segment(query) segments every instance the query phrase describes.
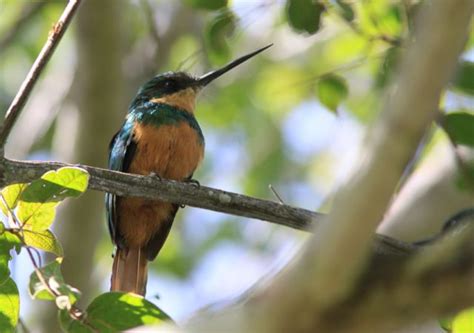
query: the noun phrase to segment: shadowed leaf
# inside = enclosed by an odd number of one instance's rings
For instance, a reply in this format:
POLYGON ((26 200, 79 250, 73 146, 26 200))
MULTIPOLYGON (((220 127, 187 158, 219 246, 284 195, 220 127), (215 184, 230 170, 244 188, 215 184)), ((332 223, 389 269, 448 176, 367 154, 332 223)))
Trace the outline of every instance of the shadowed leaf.
MULTIPOLYGON (((67 297, 67 302, 64 302, 65 298, 61 298, 62 301, 59 305, 57 301, 58 308, 60 305, 64 308, 68 308, 76 302, 80 295, 80 292, 75 288, 65 283, 64 279, 61 272, 60 265, 63 259, 59 257, 45 266, 39 269, 44 278, 48 283, 53 291, 67 297)), ((30 277, 29 288, 29 292, 32 298, 44 300, 56 300, 56 296, 41 282, 36 272, 33 272, 30 277)))
POLYGON ((228 4, 228 0, 185 0, 186 3, 194 8, 198 9, 213 10, 217 10, 227 6, 228 4))
POLYGON ((464 61, 459 64, 458 68, 457 73, 453 81, 453 85, 455 89, 467 94, 474 95, 474 62, 464 61))
POLYGON ((472 148, 474 145, 474 115, 469 113, 463 112, 458 112, 454 113, 445 114, 442 120, 443 127, 447 132, 453 141, 458 144, 471 146, 472 148))
POLYGON ((205 39, 206 45, 209 55, 211 61, 217 64, 221 64, 227 62, 231 56, 231 50, 227 40, 234 32, 236 24, 236 16, 229 10, 227 10, 216 16, 207 26, 205 32, 205 39))
POLYGON ((305 32, 310 34, 314 34, 319 30, 320 26, 321 16, 325 9, 323 5, 318 2, 311 0, 288 0, 286 6, 286 12, 288 21, 290 26, 295 30, 299 32, 305 32))

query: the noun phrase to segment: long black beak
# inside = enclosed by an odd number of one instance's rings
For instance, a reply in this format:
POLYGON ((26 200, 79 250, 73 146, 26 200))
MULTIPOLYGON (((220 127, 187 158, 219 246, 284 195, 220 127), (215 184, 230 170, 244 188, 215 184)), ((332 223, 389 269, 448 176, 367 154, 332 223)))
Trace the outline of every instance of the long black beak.
POLYGON ((241 57, 235 60, 221 68, 210 72, 196 79, 196 84, 199 87, 203 87, 230 70, 258 54, 263 51, 272 46, 274 44, 270 44, 266 46, 248 54, 241 57))

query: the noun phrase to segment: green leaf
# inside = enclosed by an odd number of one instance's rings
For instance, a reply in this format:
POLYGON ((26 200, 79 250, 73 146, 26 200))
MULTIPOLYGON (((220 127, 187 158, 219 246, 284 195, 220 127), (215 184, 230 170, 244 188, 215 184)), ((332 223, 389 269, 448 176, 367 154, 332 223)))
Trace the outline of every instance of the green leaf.
POLYGON ((18 321, 19 315, 19 310, 20 302, 18 290, 16 285, 14 281, 10 278, 9 278, 0 284, 0 332, 14 332, 18 321))
POLYGON ((448 332, 451 332, 452 330, 452 325, 453 317, 448 317, 450 318, 445 318, 438 320, 438 322, 441 328, 448 332))
POLYGON ((81 293, 77 289, 65 283, 64 279, 61 272, 60 265, 62 261, 61 257, 56 258, 56 259, 40 269, 40 271, 44 279, 48 283, 52 290, 64 297, 56 297, 39 278, 36 272, 33 272, 30 277, 29 288, 29 293, 33 299, 50 300, 56 300, 56 304, 61 309, 69 309, 78 299, 81 293))
POLYGON ((12 249, 19 246, 20 242, 19 238, 15 235, 8 231, 4 231, 0 236, 0 284, 9 278, 10 274, 9 266, 9 262, 12 258, 10 253, 12 249))
POLYGON ((457 73, 452 83, 455 89, 467 94, 474 95, 474 62, 466 61, 462 61, 458 66, 457 73))
POLYGON ((50 202, 58 202, 67 197, 77 197, 83 193, 87 188, 89 177, 89 175, 86 170, 75 167, 64 167, 54 171, 54 170, 47 172, 39 179, 34 181, 24 189, 20 199, 25 202, 43 203, 50 202))
POLYGON ((317 86, 317 95, 320 102, 330 110, 336 112, 340 103, 347 98, 349 92, 346 81, 343 77, 333 74, 329 74, 324 76, 318 81, 317 86))
MULTIPOLYGON (((101 333, 122 331, 133 328, 138 326, 158 324, 166 320, 171 320, 168 316, 152 303, 140 296, 131 293, 109 292, 101 295, 94 299, 87 309, 87 323, 101 333)), ((68 332, 90 332, 83 324, 71 319, 64 311, 60 316, 60 322, 63 329, 68 332)))
POLYGON ((228 4, 228 0, 185 0, 186 3, 194 8, 198 9, 213 10, 217 10, 227 6, 228 4))
POLYGON ((228 61, 231 56, 231 50, 227 40, 234 32, 236 25, 236 16, 229 10, 227 10, 218 15, 212 20, 208 24, 205 29, 205 41, 211 62, 218 64, 221 64, 228 61))
POLYGON ((470 309, 464 310, 457 315, 455 317, 452 323, 452 332, 455 333, 461 333, 474 332, 474 307, 471 307, 470 309))
POLYGON ((346 21, 351 22, 353 21, 355 16, 354 11, 351 5, 344 0, 336 0, 336 5, 338 6, 342 16, 346 21))
POLYGON ((22 192, 27 185, 28 184, 24 184, 20 183, 21 184, 14 184, 4 187, 1 192, 8 206, 8 207, 9 208, 5 207, 3 200, 0 200, 0 208, 2 211, 4 215, 8 216, 9 212, 14 210, 17 204, 19 198, 22 192))
POLYGON ((320 28, 321 16, 325 9, 324 5, 318 2, 311 0, 288 0, 286 6, 286 11, 287 17, 289 24, 292 28, 298 32, 303 32, 307 33, 312 34, 316 33, 320 28))
POLYGON ((474 147, 474 114, 463 112, 456 112, 444 115, 442 122, 443 129, 444 129, 452 140, 457 144, 465 145, 469 146, 474 147))
POLYGON ((38 231, 23 229, 23 238, 26 245, 42 250, 56 254, 58 256, 63 256, 63 250, 61 245, 55 236, 50 230, 46 230, 38 231))

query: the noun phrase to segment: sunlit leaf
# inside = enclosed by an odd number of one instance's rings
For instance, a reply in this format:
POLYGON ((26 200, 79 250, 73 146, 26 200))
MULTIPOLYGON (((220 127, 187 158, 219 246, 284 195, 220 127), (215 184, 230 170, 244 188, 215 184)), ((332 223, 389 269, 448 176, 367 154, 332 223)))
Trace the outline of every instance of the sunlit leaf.
POLYGON ((470 308, 468 309, 463 311, 454 317, 452 324, 452 332, 455 333, 459 333, 474 332, 474 308, 470 308))
POLYGON ((23 229, 23 238, 26 245, 45 251, 53 253, 59 256, 63 256, 63 250, 61 245, 53 233, 49 230, 44 230, 38 231, 23 229))
POLYGON ((0 236, 0 283, 3 283, 10 275, 9 265, 9 261, 12 259, 11 252, 14 248, 19 246, 20 242, 17 236, 8 231, 4 231, 0 236))
POLYGON ((321 3, 311 0, 287 0, 286 9, 287 18, 290 25, 293 29, 299 32, 305 32, 311 34, 315 33, 319 30, 320 26, 321 16, 325 9, 325 8, 321 3))
POLYGON ((227 40, 234 32, 236 24, 236 16, 229 10, 227 10, 218 15, 212 20, 209 23, 205 29, 205 34, 204 34, 206 45, 209 55, 211 61, 217 64, 221 64, 228 61, 231 56, 231 50, 227 40))
MULTIPOLYGON (((49 285, 49 286, 53 291, 62 296, 66 296, 68 302, 64 302, 64 297, 62 298, 63 302, 60 304, 66 308, 68 308, 76 302, 80 295, 80 292, 75 288, 65 283, 64 279, 61 272, 60 265, 63 259, 59 257, 49 263, 40 269, 41 274, 44 279, 49 285)), ((30 277, 29 288, 29 292, 32 298, 44 300, 54 300, 57 298, 40 279, 35 270, 30 277)))
POLYGON ((19 309, 20 303, 18 290, 16 284, 10 277, 0 284, 0 332, 14 332, 18 321, 19 315, 19 309))
MULTIPOLYGON (((94 299, 86 310, 87 316, 87 322, 98 331, 104 333, 122 331, 135 327, 145 325, 155 325, 170 319, 167 315, 152 303, 140 296, 133 294, 128 294, 116 292, 109 292, 101 295, 94 299)), ((73 320, 63 311, 60 316, 60 322, 63 329, 68 332, 89 332, 84 325, 73 320)))
POLYGON ((194 8, 198 9, 213 10, 217 10, 227 6, 228 4, 228 0, 185 0, 186 3, 194 8))
POLYGON ((83 193, 87 188, 89 177, 89 175, 86 170, 75 167, 64 167, 54 171, 54 170, 47 172, 39 179, 32 182, 25 188, 20 198, 21 201, 42 203, 51 202, 57 202, 62 200, 67 197, 77 197, 83 193))
POLYGON ((462 61, 458 67, 457 73, 452 83, 453 83, 454 88, 462 92, 467 94, 474 95, 474 62, 466 61, 462 61))
POLYGON ((338 107, 343 100, 347 97, 349 92, 347 84, 344 78, 340 76, 334 74, 330 74, 324 76, 318 81, 316 89, 317 95, 320 102, 327 107, 331 111, 337 112, 338 107))
POLYGON ((20 200, 16 214, 16 215, 24 227, 26 229, 38 231, 46 230, 50 227, 54 220, 56 209, 58 202, 53 202, 41 203, 21 201, 20 200))
POLYGON ((447 132, 452 140, 457 144, 466 145, 473 147, 474 145, 474 114, 463 112, 456 112, 444 115, 442 121, 443 127, 447 132))
POLYGON ((0 208, 2 211, 4 215, 8 216, 9 211, 13 211, 15 208, 18 201, 20 195, 27 184, 14 184, 6 186, 2 189, 1 193, 6 202, 9 208, 5 207, 3 200, 0 200, 0 208))

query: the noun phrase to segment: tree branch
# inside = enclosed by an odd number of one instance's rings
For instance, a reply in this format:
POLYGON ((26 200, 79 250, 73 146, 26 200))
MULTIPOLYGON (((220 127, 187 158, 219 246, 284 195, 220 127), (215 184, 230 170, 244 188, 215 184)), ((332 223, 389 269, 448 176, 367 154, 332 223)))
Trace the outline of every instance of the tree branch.
MULTIPOLYGON (((75 166, 83 168, 90 173, 89 189, 107 192, 122 196, 140 197, 171 202, 215 211, 239 216, 257 219, 289 227, 297 230, 312 231, 314 226, 322 221, 324 214, 271 201, 259 199, 243 195, 204 186, 197 187, 191 184, 162 179, 155 177, 135 175, 94 167, 82 165, 74 165, 57 162, 35 162, 4 159, 0 161, 0 169, 4 170, 2 186, 14 183, 29 182, 38 178, 45 172, 67 166, 75 166)), ((411 253, 418 248, 414 245, 381 235, 377 235, 374 250, 378 254, 405 255, 411 253)))
POLYGON ((11 103, 6 113, 5 119, 0 128, 0 147, 3 156, 3 148, 15 122, 22 110, 27 100, 41 73, 50 59, 52 55, 73 17, 81 1, 82 0, 70 0, 61 16, 51 31, 46 42, 43 47, 22 84, 15 97, 11 103))

